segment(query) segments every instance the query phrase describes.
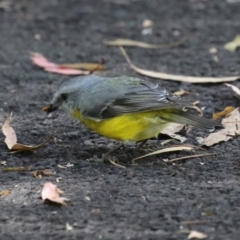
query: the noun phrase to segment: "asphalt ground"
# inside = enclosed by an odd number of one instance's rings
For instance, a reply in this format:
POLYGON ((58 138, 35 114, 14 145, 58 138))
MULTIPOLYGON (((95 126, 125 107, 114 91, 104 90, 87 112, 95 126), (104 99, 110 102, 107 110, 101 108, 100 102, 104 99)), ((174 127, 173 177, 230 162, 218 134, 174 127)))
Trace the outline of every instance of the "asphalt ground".
MULTIPOLYGON (((216 155, 191 159, 173 164, 166 164, 163 160, 193 154, 186 152, 170 153, 149 157, 132 165, 131 159, 161 147, 160 141, 152 140, 141 150, 135 150, 135 144, 116 151, 115 155, 125 169, 101 162, 100 157, 118 143, 90 131, 62 111, 56 112, 49 118, 41 109, 50 99, 59 86, 71 77, 45 72, 31 63, 28 52, 40 52, 53 61, 60 63, 73 62, 100 62, 103 58, 108 71, 99 74, 110 77, 124 75, 139 77, 128 65, 118 48, 103 45, 103 39, 127 38, 152 43, 164 44, 174 42, 190 34, 194 34, 190 40, 176 48, 156 50, 136 48, 127 48, 128 55, 137 66, 147 69, 175 74, 181 74, 197 76, 224 76, 239 75, 240 52, 230 53, 223 49, 224 44, 232 40, 240 31, 240 3, 230 3, 230 1, 144 0, 129 1, 123 0, 111 0, 60 1, 52 0, 32 1, 20 0, 11 3, 9 9, 0 9, 0 120, 2 124, 13 111, 13 126, 17 134, 19 142, 27 144, 38 144, 54 131, 57 144, 52 140, 43 148, 34 153, 23 153, 11 154, 4 143, 4 136, 0 134, 0 161, 6 161, 8 167, 32 166, 32 170, 47 169, 56 171, 57 175, 39 179, 32 176, 31 172, 1 172, 0 177, 1 185, 0 190, 9 189, 11 194, 0 197, 0 231, 1 239, 61 239, 187 239, 187 230, 195 230, 207 234, 209 240, 239 240, 240 212, 239 203, 240 183, 239 138, 236 137, 225 143, 218 144, 200 153, 216 153, 216 155), (39 194, 46 181, 50 181, 66 192, 64 195, 72 200, 73 205, 60 207, 52 204, 43 204, 39 194), (151 19, 154 23, 152 34, 142 35, 142 22, 146 19, 151 19), (74 166, 63 169, 58 167, 69 163, 74 166), (184 224, 184 221, 198 221, 194 224, 184 224), (212 48, 216 48, 218 52, 212 53, 208 51, 212 48), (72 230, 66 227, 67 223, 72 226, 72 230)), ((158 83, 173 92, 181 88, 199 94, 187 96, 190 100, 199 100, 206 117, 211 117, 212 113, 223 109, 227 106, 239 107, 239 100, 230 89, 222 84, 194 84, 164 81, 159 78, 158 83)), ((187 136, 187 144, 197 144, 196 136, 207 136, 206 132, 194 129, 187 136)), ((239 82, 234 82, 236 86, 240 87, 239 82)), ((140 76, 145 79, 152 80, 148 77, 140 76)), ((179 143, 175 141, 167 146, 179 143)))

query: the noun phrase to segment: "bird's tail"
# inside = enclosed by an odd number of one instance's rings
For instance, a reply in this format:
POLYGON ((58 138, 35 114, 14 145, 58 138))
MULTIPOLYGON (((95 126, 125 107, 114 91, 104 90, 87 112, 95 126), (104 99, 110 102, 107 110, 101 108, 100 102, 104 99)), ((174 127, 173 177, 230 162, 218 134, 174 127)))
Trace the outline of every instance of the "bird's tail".
POLYGON ((169 121, 187 125, 191 125, 211 132, 212 131, 216 128, 214 127, 221 127, 223 126, 219 123, 210 119, 205 119, 207 118, 197 116, 190 113, 175 109, 173 110, 172 108, 172 110, 165 112, 161 112, 161 117, 169 121))

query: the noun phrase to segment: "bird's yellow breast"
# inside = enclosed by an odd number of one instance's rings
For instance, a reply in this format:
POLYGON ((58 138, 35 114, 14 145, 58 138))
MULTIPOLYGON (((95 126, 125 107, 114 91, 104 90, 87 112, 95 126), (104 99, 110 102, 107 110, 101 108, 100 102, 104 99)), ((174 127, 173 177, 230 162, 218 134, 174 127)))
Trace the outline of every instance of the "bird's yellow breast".
POLYGON ((168 122, 164 120, 159 117, 159 111, 146 112, 125 114, 111 118, 98 121, 84 117, 79 110, 75 110, 73 114, 74 117, 82 122, 85 126, 103 136, 114 139, 124 141, 139 141, 147 139, 155 136, 158 134, 167 126, 168 122))

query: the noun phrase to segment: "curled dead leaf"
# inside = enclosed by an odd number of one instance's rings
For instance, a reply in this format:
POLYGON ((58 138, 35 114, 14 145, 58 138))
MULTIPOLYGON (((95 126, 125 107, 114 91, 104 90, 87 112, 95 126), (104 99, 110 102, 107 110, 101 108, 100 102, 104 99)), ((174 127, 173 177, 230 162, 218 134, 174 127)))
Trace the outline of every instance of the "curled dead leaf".
POLYGON ((187 111, 189 109, 194 109, 199 113, 198 116, 202 117, 203 115, 203 114, 202 110, 196 105, 199 104, 199 101, 195 101, 192 105, 187 106, 183 108, 183 111, 187 111))
POLYGON ((229 107, 226 107, 223 111, 214 113, 212 117, 214 119, 212 120, 217 120, 222 117, 226 117, 229 116, 229 115, 235 108, 231 106, 227 106, 229 107))
POLYGON ((42 170, 37 170, 32 172, 33 177, 38 178, 42 178, 44 176, 51 176, 56 175, 56 172, 53 172, 49 169, 46 169, 42 170))
POLYGON ((70 199, 62 197, 59 196, 64 193, 61 189, 60 189, 54 184, 50 182, 46 182, 48 183, 45 183, 43 188, 41 192, 41 195, 43 202, 47 201, 47 200, 51 202, 63 205, 67 205, 66 203, 70 201, 70 199))
POLYGON ((196 140, 200 143, 199 144, 207 146, 211 146, 220 142, 227 141, 231 139, 235 136, 240 135, 240 115, 239 110, 237 107, 235 110, 230 113, 228 117, 227 117, 222 120, 222 124, 224 128, 216 132, 209 134, 206 138, 202 139, 203 138, 199 138, 196 140))
POLYGON ((170 124, 165 128, 161 131, 161 133, 169 136, 174 139, 176 139, 180 141, 182 144, 185 140, 186 142, 186 137, 184 137, 178 134, 177 133, 181 131, 184 127, 184 126, 185 125, 176 123, 172 123, 170 124))
POLYGON ((50 139, 54 134, 51 134, 45 141, 38 145, 26 145, 19 143, 17 143, 17 138, 16 134, 14 130, 11 126, 10 124, 12 120, 12 112, 9 117, 2 126, 2 131, 5 136, 5 142, 8 148, 8 149, 12 150, 12 152, 31 151, 35 151, 43 147, 50 139))

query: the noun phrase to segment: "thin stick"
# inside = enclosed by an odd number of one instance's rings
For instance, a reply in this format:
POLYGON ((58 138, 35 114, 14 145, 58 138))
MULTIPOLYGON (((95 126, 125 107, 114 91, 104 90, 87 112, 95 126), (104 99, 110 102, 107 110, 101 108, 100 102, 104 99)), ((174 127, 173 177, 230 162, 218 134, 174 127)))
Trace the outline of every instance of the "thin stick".
POLYGON ((216 153, 205 153, 207 154, 202 154, 192 155, 183 157, 175 158, 170 160, 164 161, 167 163, 175 162, 176 161, 188 159, 193 158, 201 157, 205 156, 209 156, 216 155, 216 153))
POLYGON ((118 164, 114 161, 110 159, 107 160, 113 165, 118 167, 123 168, 125 169, 126 167, 122 165, 118 164))

